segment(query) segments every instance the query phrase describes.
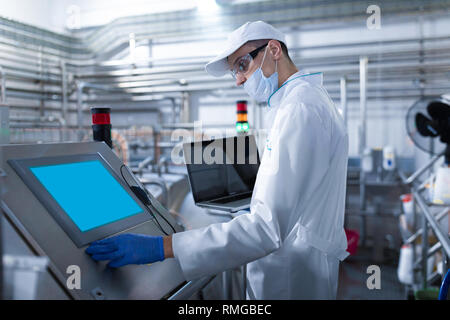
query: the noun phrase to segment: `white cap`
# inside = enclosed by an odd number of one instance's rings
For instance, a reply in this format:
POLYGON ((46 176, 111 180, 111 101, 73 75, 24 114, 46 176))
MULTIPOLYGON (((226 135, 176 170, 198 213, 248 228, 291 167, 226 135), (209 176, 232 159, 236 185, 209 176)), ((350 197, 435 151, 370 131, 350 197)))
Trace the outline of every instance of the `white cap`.
POLYGON ((285 43, 285 35, 269 24, 262 21, 257 21, 255 22, 248 22, 232 32, 228 37, 225 50, 217 56, 205 66, 206 71, 213 76, 218 77, 225 75, 229 68, 227 61, 227 57, 232 54, 248 41, 254 40, 271 39, 280 41, 285 43))

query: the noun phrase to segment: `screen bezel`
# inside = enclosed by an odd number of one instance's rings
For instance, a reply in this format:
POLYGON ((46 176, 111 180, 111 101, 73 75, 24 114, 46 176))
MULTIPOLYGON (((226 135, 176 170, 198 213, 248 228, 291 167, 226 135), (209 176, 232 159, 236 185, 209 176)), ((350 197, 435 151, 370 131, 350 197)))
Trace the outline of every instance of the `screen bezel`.
MULTIPOLYGON (((245 136, 234 136, 218 139, 207 140, 184 143, 183 146, 184 158, 186 165, 189 181, 190 186, 195 203, 202 203, 214 200, 215 199, 205 200, 201 200, 199 199, 192 182, 191 165, 186 163, 186 158, 187 150, 190 150, 197 145, 201 145, 203 149, 203 143, 207 142, 211 143, 218 140, 223 140, 223 144, 226 144, 226 140, 231 139, 243 139, 248 138, 248 143, 254 145, 256 151, 257 161, 257 165, 260 166, 260 158, 258 149, 256 144, 256 140, 254 135, 249 135, 245 136)), ((242 193, 248 193, 251 191, 246 191, 242 193)), ((254 184, 251 190, 253 193, 254 184)), ((244 165, 249 165, 247 164, 241 164, 244 165)), ((255 177, 256 181, 256 179, 256 172, 255 177)))
MULTIPOLYGON (((40 158, 11 159, 7 161, 37 198, 44 206, 50 214, 71 239, 78 248, 82 247, 93 241, 104 238, 153 219, 148 210, 136 196, 124 181, 120 178, 109 164, 99 152, 94 154, 88 154, 46 157, 40 158), (98 160, 134 200, 142 210, 142 212, 83 232, 78 227, 33 173, 29 167, 47 166, 82 162, 98 160)), ((108 202, 108 199, 103 200, 108 202)))

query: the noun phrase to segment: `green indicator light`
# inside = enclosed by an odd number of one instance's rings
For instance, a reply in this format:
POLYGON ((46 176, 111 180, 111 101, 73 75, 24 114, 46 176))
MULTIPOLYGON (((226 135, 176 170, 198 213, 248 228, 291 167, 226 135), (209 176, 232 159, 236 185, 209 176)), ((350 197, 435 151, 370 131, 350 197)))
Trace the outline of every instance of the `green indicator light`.
POLYGON ((250 129, 249 128, 249 127, 248 123, 244 123, 243 125, 243 129, 246 130, 250 129))
POLYGON ((241 124, 237 124, 236 127, 237 131, 241 131, 242 129, 242 125, 241 124))

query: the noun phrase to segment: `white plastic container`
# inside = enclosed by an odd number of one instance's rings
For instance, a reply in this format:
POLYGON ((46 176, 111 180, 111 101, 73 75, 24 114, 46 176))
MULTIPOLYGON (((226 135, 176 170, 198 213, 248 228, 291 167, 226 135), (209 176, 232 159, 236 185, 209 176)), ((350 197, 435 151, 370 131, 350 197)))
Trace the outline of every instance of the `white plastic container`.
POLYGON ((395 169, 396 168, 395 153, 395 149, 391 146, 387 146, 383 148, 383 169, 389 171, 391 171, 395 169))
POLYGON ((405 194, 400 197, 401 198, 403 211, 405 215, 406 221, 410 227, 411 225, 412 227, 414 220, 413 205, 413 201, 412 194, 405 194))
POLYGON ((433 195, 433 203, 438 204, 446 205, 450 205, 450 167, 439 167, 436 173, 435 189, 433 195))
POLYGON ((400 250, 399 264, 398 267, 397 272, 398 278, 401 283, 410 285, 413 284, 413 250, 411 245, 403 245, 400 250))
MULTIPOLYGON (((409 285, 413 284, 413 251, 412 246, 408 244, 404 244, 400 250, 399 263, 397 273, 398 278, 401 283, 409 285)), ((434 272, 434 268, 436 263, 436 258, 434 254, 427 259, 427 275, 429 276, 434 272)), ((421 257, 421 247, 420 245, 416 247, 416 259, 421 257)))

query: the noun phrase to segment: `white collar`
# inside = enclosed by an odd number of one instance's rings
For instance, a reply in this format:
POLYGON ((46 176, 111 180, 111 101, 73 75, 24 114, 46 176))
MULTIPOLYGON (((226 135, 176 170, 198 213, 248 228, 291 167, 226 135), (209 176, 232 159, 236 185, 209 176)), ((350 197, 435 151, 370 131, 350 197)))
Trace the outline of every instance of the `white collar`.
POLYGON ((285 94, 287 88, 297 80, 304 81, 308 82, 315 85, 323 85, 323 72, 311 73, 307 74, 299 71, 292 75, 269 97, 267 102, 269 107, 279 105, 281 101, 285 94))

